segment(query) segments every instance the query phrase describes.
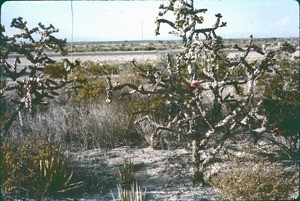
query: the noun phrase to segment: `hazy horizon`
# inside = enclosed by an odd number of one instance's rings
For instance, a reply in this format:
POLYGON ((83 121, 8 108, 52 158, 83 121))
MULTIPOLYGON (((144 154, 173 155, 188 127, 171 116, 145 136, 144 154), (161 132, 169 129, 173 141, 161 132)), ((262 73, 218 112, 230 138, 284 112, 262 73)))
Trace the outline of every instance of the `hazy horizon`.
MULTIPOLYGON (((88 41, 73 41, 73 43, 89 43, 106 42, 112 42, 110 43, 117 42, 143 42, 160 41, 181 41, 181 39, 160 39, 162 40, 156 39, 147 39, 143 40, 135 39, 137 40, 132 39, 134 40, 98 40, 92 41, 94 40, 88 41)), ((257 40, 280 39, 299 39, 299 37, 267 37, 263 38, 254 38, 254 40, 257 39, 257 40)), ((250 39, 250 37, 240 38, 224 38, 223 36, 223 39, 228 40, 246 40, 250 39)), ((69 43, 71 43, 71 41, 66 41, 69 43)))
MULTIPOLYGON (((8 36, 17 32, 10 27, 11 19, 21 16, 28 22, 28 28, 34 28, 40 22, 47 26, 51 23, 59 29, 59 33, 54 34, 59 38, 67 38, 68 42, 72 40, 72 9, 73 11, 73 42, 103 41, 132 41, 155 40, 180 40, 180 38, 167 34, 172 29, 165 24, 161 26, 161 35, 155 36, 154 32, 155 28, 155 19, 159 11, 158 6, 167 2, 166 0, 160 1, 148 0, 150 1, 7 1, 1 7, 1 22, 6 28, 6 33, 8 36)), ((227 22, 227 26, 217 30, 217 34, 227 39, 236 39, 249 38, 250 34, 255 38, 284 38, 299 37, 299 6, 296 0, 245 0, 241 1, 235 0, 199 0, 194 2, 196 8, 207 8, 208 10, 204 15, 204 22, 203 27, 210 27, 215 21, 215 14, 220 12, 223 16, 222 21, 227 22)))

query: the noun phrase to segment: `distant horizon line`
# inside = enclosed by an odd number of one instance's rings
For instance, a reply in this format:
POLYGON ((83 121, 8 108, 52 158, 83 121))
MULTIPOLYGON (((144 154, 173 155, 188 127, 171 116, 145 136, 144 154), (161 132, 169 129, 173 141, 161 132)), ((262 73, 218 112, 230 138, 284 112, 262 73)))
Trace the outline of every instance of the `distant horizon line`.
MULTIPOLYGON (((122 39, 118 40, 83 40, 77 41, 79 40, 73 41, 73 43, 88 42, 92 43, 95 42, 139 42, 156 41, 180 41, 183 39, 143 39, 145 40, 137 39, 122 39)), ((295 36, 292 36, 288 37, 254 37, 254 39, 298 39, 300 38, 295 36)), ((228 38, 222 37, 223 39, 228 40, 234 40, 238 39, 243 40, 247 40, 251 37, 250 36, 248 37, 232 38, 228 38)), ((67 41, 67 43, 71 43, 71 41, 67 41)), ((202 38, 201 40, 203 40, 202 38)))

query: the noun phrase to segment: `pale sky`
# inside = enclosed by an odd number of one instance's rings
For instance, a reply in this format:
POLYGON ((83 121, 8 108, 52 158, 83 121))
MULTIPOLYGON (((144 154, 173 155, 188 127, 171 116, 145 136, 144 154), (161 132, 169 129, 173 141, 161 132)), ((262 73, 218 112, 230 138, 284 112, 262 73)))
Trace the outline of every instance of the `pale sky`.
MULTIPOLYGON (((158 6, 168 0, 156 1, 151 0, 145 1, 135 0, 137 1, 72 1, 73 9, 73 35, 74 41, 141 40, 153 40, 176 39, 167 33, 172 29, 166 25, 162 26, 162 31, 160 36, 154 36, 155 25, 154 22, 159 11, 158 6)), ((218 29, 217 33, 225 38, 247 38, 252 34, 255 38, 268 37, 299 37, 299 6, 297 0, 194 0, 195 8, 205 8, 209 10, 204 14, 205 25, 210 27, 214 22, 215 18, 214 15, 220 12, 223 16, 222 20, 227 22, 227 27, 218 29)), ((72 34, 71 30, 72 24, 71 1, 6 1, 1 8, 1 23, 5 25, 7 35, 14 33, 10 26, 12 19, 21 16, 28 22, 28 28, 34 28, 40 21, 45 25, 52 24, 59 29, 59 33, 55 35, 60 38, 67 38, 70 42, 72 34)))

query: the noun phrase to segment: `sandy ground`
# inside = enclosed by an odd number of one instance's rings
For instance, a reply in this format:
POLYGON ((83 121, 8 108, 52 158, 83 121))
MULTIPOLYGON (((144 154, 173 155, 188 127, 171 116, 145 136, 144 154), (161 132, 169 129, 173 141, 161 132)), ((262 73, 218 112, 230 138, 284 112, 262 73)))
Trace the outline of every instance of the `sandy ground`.
POLYGON ((209 186, 202 187, 200 186, 194 186, 192 180, 192 169, 190 164, 191 158, 191 152, 184 149, 168 150, 154 150, 151 148, 139 148, 121 147, 104 153, 102 150, 93 150, 77 153, 73 155, 77 171, 93 174, 93 177, 99 179, 97 186, 99 190, 92 195, 87 195, 84 199, 85 201, 104 200, 112 200, 112 193, 117 199, 117 184, 121 182, 118 173, 119 168, 124 164, 124 160, 131 160, 134 164, 134 177, 137 182, 142 188, 146 188, 147 194, 147 200, 214 200, 218 197, 218 193, 213 187, 209 186))
MULTIPOLYGON (((193 171, 191 163, 192 159, 192 155, 191 151, 184 148, 177 148, 170 150, 155 150, 149 147, 143 148, 131 148, 127 146, 121 147, 106 151, 98 149, 72 153, 72 157, 75 174, 85 175, 89 178, 88 181, 94 185, 85 188, 94 189, 78 199, 71 199, 69 200, 92 201, 113 200, 113 196, 118 199, 118 193, 117 186, 121 181, 118 171, 124 164, 124 160, 131 161, 134 165, 134 179, 141 188, 146 188, 147 194, 146 201, 161 201, 166 200, 170 201, 181 200, 195 200, 199 201, 216 200, 222 200, 222 196, 217 189, 209 185, 205 186, 193 185, 193 171)), ((246 157, 250 158, 262 153, 264 157, 269 156, 276 157, 276 147, 273 147, 275 153, 271 153, 263 151, 265 146, 269 146, 263 141, 259 141, 259 149, 252 148, 252 152, 247 154, 243 148, 243 143, 233 144, 224 148, 219 155, 219 159, 211 165, 205 174, 206 178, 219 172, 225 172, 229 170, 228 162, 229 158, 225 157, 225 153, 241 157, 246 157)), ((290 198, 295 198, 299 196, 299 190, 297 187, 294 194, 290 198)), ((287 166, 285 171, 289 171, 295 166, 287 166)))
MULTIPOLYGON (((149 61, 155 61, 162 57, 167 53, 164 51, 156 52, 158 51, 138 52, 132 51, 134 52, 106 52, 82 53, 74 54, 73 56, 70 54, 66 56, 54 55, 47 55, 52 59, 57 61, 61 61, 65 58, 69 59, 71 61, 78 59, 81 61, 92 61, 100 63, 122 63, 131 61, 135 58, 138 62, 149 61)), ((28 60, 23 57, 19 57, 21 62, 20 66, 31 65, 31 64, 28 60)), ((15 56, 14 58, 13 56, 8 59, 9 63, 13 65, 13 64, 15 60, 15 56)))

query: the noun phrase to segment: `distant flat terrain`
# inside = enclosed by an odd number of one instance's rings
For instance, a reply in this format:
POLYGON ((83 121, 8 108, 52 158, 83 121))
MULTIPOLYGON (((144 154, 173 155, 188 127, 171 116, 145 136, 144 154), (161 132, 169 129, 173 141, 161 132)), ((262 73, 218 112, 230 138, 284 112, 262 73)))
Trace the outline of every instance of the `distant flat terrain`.
MULTIPOLYGON (((89 52, 75 53, 71 53, 66 56, 63 56, 59 54, 48 54, 48 56, 54 60, 59 61, 63 60, 65 58, 69 59, 70 61, 78 59, 81 61, 88 61, 88 60, 101 63, 122 63, 131 61, 134 59, 139 62, 156 61, 163 58, 167 53, 177 53, 182 50, 178 49, 176 50, 170 50, 148 51, 121 51, 99 52, 89 52)), ((251 60, 257 59, 261 57, 261 55, 255 52, 251 52, 247 57, 251 60)), ((21 62, 20 67, 27 65, 32 65, 25 57, 21 56, 20 58, 21 62)), ((236 56, 241 53, 236 50, 229 50, 228 56, 232 58, 236 56)), ((15 60, 15 56, 10 56, 8 60, 13 66, 15 60)), ((299 57, 299 47, 294 55, 299 57)))

